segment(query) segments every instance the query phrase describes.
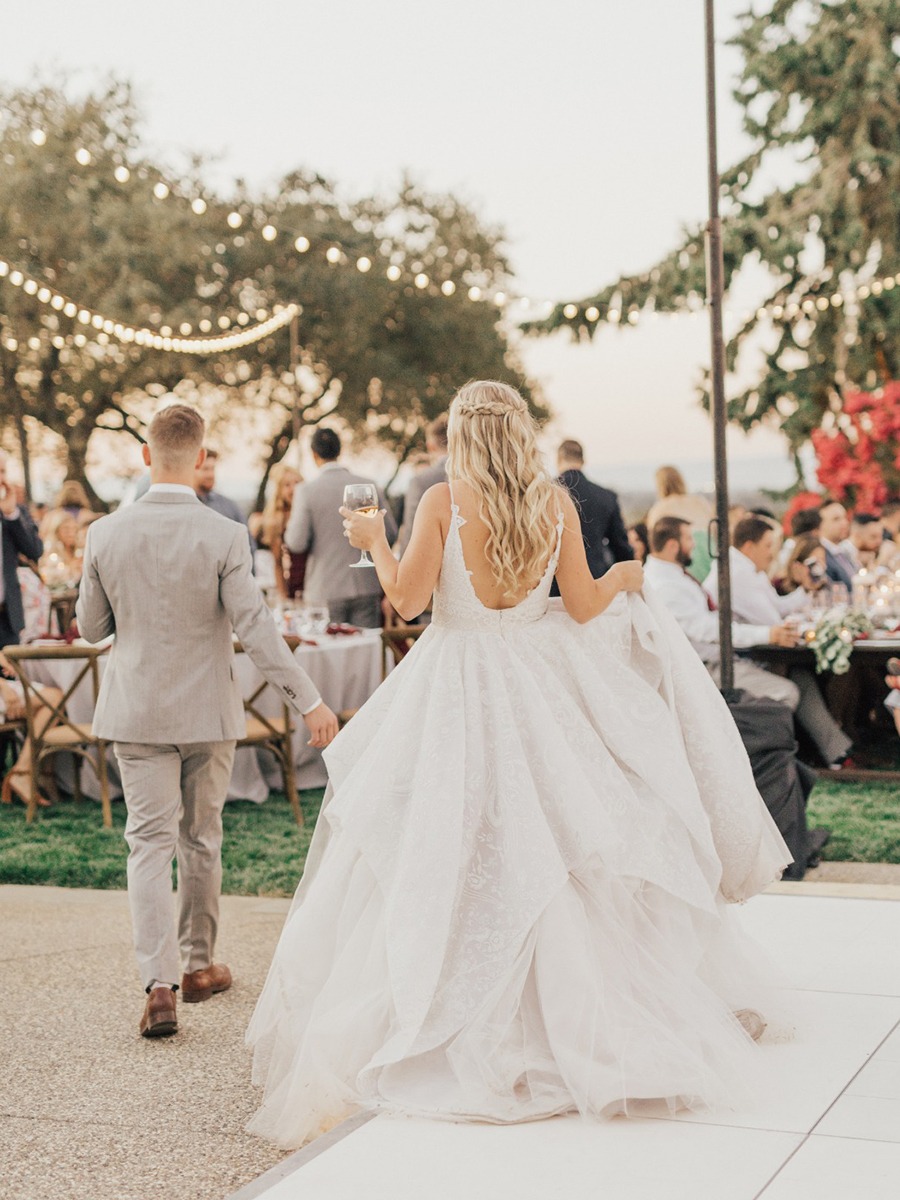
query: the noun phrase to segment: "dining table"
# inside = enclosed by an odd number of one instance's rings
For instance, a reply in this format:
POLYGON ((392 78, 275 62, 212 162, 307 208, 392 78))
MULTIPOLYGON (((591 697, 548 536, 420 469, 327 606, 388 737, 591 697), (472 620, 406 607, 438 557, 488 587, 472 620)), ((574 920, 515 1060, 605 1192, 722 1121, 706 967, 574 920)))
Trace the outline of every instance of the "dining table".
MULTIPOLYGON (((384 672, 381 631, 376 629, 351 633, 304 636, 293 652, 295 659, 315 683, 324 702, 337 713, 360 709, 381 683, 384 672)), ((281 790, 282 780, 275 756, 265 748, 247 747, 237 749, 227 799, 264 802, 273 789, 281 790)), ((294 761, 297 785, 301 790, 326 786, 327 772, 321 751, 307 744, 309 736, 302 718, 292 712, 294 761)), ((66 690, 76 676, 82 661, 77 658, 28 660, 27 668, 34 681, 66 690)), ((93 717, 93 697, 88 677, 74 691, 68 702, 68 715, 75 723, 89 723, 93 717)), ((246 652, 235 656, 235 674, 244 697, 250 697, 264 679, 246 652)), ((266 716, 280 716, 283 710, 282 694, 268 687, 255 702, 255 707, 266 716)), ((54 755, 57 778, 62 788, 71 792, 74 768, 70 754, 54 755)), ((112 747, 108 753, 110 797, 119 798, 123 792, 112 747)), ((99 785, 92 769, 86 766, 80 774, 83 795, 99 799, 99 785)), ((101 677, 108 663, 106 654, 98 660, 101 677)), ((56 640, 45 645, 60 645, 56 640)))

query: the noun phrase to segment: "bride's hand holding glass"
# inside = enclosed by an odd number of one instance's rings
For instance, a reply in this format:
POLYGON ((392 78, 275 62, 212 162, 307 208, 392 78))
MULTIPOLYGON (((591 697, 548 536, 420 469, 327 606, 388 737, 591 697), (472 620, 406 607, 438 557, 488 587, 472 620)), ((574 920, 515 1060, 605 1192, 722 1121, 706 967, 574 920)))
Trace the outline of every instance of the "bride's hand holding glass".
POLYGON ((382 539, 386 541, 384 518, 384 511, 377 506, 377 494, 372 502, 366 497, 348 497, 346 493, 350 491, 349 487, 345 490, 344 505, 338 510, 344 519, 344 536, 348 538, 351 546, 362 551, 361 559, 352 566, 374 566, 367 552, 382 539))

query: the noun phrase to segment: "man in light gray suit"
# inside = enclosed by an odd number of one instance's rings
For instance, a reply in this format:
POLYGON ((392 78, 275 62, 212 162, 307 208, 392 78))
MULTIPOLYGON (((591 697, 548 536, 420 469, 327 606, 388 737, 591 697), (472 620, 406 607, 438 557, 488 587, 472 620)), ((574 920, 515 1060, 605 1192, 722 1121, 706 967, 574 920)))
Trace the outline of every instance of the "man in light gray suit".
POLYGON ((416 511, 424 493, 432 486, 447 482, 446 468, 448 453, 448 416, 444 412, 426 426, 426 448, 432 457, 432 464, 412 477, 404 499, 402 524, 393 550, 400 554, 404 552, 410 540, 416 511))
POLYGON ((194 471, 203 461, 204 421, 194 409, 175 404, 157 413, 150 425, 143 458, 151 471, 151 488, 141 500, 93 524, 89 529, 76 614, 80 631, 92 643, 114 635, 92 728, 97 736, 114 743, 127 806, 128 888, 138 965, 147 997, 139 1032, 148 1038, 177 1032, 175 993, 180 972, 183 1000, 200 1002, 232 985, 229 967, 213 962, 221 880, 222 813, 237 740, 245 735, 246 723, 241 694, 233 672, 233 632, 260 671, 303 717, 315 746, 326 746, 337 733, 337 721, 278 633, 251 573, 247 529, 204 506, 193 491, 194 471), (178 933, 171 879, 173 857, 178 863, 178 933))
MULTIPOLYGON (((327 605, 332 621, 374 628, 381 626, 381 588, 374 568, 352 569, 354 556, 343 534, 343 520, 340 513, 345 485, 372 483, 369 479, 353 473, 339 463, 341 444, 337 432, 327 428, 318 428, 311 439, 311 449, 320 473, 314 480, 298 485, 294 493, 292 508, 284 536, 284 543, 291 552, 309 554, 304 585, 304 599, 312 605, 327 605)), ((388 540, 392 542, 398 530, 389 509, 384 517, 388 540)), ((387 508, 380 489, 378 495, 380 507, 387 508)))

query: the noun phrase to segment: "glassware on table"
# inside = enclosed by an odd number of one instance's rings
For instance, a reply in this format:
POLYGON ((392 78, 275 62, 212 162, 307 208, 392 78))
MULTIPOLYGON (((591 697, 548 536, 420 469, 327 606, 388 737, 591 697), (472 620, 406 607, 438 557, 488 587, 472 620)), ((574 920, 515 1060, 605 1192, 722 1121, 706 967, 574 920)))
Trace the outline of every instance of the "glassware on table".
POLYGON ((833 608, 845 608, 849 606, 850 600, 850 592, 846 585, 840 582, 833 582, 831 585, 831 602, 833 608))
MULTIPOLYGON (((345 508, 371 516, 377 514, 379 510, 377 490, 373 484, 352 484, 345 487, 343 497, 343 504, 345 508)), ((366 550, 362 550, 360 559, 348 565, 354 568, 363 567, 375 567, 366 550)))
POLYGON ((309 606, 306 610, 308 618, 308 624, 309 632, 316 635, 322 635, 326 633, 330 620, 329 608, 325 605, 318 606, 309 606))

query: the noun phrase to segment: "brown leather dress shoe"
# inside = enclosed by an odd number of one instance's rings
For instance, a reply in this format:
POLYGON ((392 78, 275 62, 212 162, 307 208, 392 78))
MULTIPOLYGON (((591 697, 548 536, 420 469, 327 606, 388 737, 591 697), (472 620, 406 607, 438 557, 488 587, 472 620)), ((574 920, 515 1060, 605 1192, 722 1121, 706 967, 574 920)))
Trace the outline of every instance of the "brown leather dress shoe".
POLYGON ((207 968, 184 974, 182 978, 181 989, 183 1000, 187 1003, 194 1003, 207 1000, 215 993, 225 992, 232 986, 232 976, 228 967, 223 964, 213 964, 207 968))
POLYGON ((143 1016, 140 1022, 140 1032, 143 1037, 161 1037, 173 1035, 177 1032, 176 997, 171 988, 165 987, 158 987, 151 990, 147 999, 143 1016))

